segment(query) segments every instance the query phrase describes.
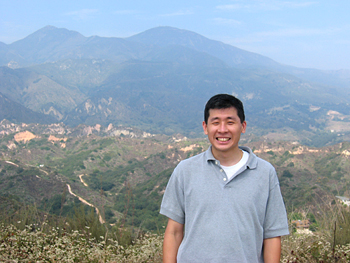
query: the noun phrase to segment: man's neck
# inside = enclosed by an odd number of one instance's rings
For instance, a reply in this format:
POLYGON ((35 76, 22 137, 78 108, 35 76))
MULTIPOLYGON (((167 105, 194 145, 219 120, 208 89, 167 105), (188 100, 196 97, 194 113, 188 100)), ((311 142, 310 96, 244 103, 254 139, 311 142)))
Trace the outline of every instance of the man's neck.
POLYGON ((238 147, 233 150, 225 152, 219 152, 212 148, 212 153, 215 158, 215 159, 219 160, 221 165, 226 166, 231 166, 237 164, 241 159, 243 155, 243 152, 238 147))

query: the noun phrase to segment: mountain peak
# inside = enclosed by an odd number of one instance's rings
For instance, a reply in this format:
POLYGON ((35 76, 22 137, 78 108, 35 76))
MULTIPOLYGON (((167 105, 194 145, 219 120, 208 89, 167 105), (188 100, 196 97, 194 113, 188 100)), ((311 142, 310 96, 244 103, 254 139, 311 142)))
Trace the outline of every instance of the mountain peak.
POLYGON ((84 42, 86 39, 84 36, 77 32, 62 28, 57 28, 53 26, 46 26, 43 28, 38 30, 25 38, 10 44, 12 50, 18 50, 18 58, 15 58, 15 61, 20 62, 21 65, 24 65, 28 63, 27 61, 31 61, 35 60, 41 63, 53 60, 48 58, 47 54, 51 54, 49 57, 55 54, 61 54, 63 49, 74 47, 84 42))
POLYGON ((70 30, 63 28, 59 28, 49 25, 38 30, 21 40, 14 42, 12 45, 16 47, 19 46, 24 46, 24 47, 29 45, 42 43, 46 43, 50 41, 57 41, 58 43, 62 43, 70 39, 74 39, 82 41, 85 40, 85 37, 79 33, 75 31, 70 30))
POLYGON ((160 26, 145 31, 130 37, 127 39, 136 42, 141 42, 147 44, 151 44, 160 46, 177 45, 188 46, 193 45, 193 41, 200 42, 206 40, 210 40, 205 37, 196 33, 191 31, 168 26, 160 26))
POLYGON ((57 27, 50 25, 48 25, 46 26, 41 29, 40 29, 36 31, 45 30, 52 30, 59 29, 57 27))
POLYGON ((182 46, 193 49, 200 52, 204 52, 210 55, 218 58, 225 62, 228 65, 235 67, 252 67, 257 66, 270 68, 271 67, 277 68, 281 66, 276 62, 271 59, 255 53, 247 51, 219 41, 209 39, 197 33, 191 31, 165 26, 160 26, 145 31, 136 35, 129 37, 128 40, 141 43, 163 47, 167 46, 176 45, 182 46))

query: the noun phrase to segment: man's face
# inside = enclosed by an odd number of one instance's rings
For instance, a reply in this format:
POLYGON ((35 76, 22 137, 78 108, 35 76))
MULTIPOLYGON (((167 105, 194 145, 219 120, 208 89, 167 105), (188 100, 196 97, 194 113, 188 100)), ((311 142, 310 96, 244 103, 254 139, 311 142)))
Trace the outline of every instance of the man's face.
POLYGON ((227 152, 234 151, 238 148, 238 144, 240 139, 241 133, 245 133, 246 127, 246 122, 241 123, 240 119, 237 114, 237 110, 233 107, 223 109, 209 109, 209 116, 207 124, 203 121, 203 126, 204 132, 208 137, 209 140, 212 145, 213 154, 221 152, 227 152))

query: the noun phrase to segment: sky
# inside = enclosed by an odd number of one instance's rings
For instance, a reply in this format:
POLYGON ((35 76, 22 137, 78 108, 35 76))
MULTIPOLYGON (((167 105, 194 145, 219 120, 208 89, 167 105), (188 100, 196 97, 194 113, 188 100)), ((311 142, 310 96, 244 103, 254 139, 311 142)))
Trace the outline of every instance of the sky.
POLYGON ((192 31, 211 39, 220 41, 248 51, 254 52, 268 57, 280 63, 297 67, 330 70, 350 69, 350 0, 296 0, 284 1, 270 0, 266 1, 258 0, 202 0, 198 1, 184 0, 169 1, 165 0, 69 0, 51 1, 45 0, 0 0, 0 42, 10 44, 27 36, 48 25, 76 31, 87 37, 95 35, 103 37, 127 37, 158 26, 169 26, 192 31))

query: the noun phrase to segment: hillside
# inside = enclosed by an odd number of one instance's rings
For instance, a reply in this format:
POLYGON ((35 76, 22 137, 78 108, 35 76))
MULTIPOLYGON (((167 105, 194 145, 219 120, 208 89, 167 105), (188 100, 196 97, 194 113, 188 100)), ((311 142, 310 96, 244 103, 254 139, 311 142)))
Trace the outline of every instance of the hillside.
POLYGON ((40 113, 35 112, 25 107, 20 104, 9 99, 7 97, 0 93, 0 120, 7 119, 14 122, 20 123, 22 122, 39 123, 43 124, 48 123, 52 123, 56 121, 55 119, 50 116, 40 113))
MULTIPOLYGON (((209 143, 203 139, 190 139, 180 136, 174 137, 155 135, 113 127, 108 130, 102 127, 81 127, 73 129, 55 125, 24 125, 20 126, 7 122, 2 122, 3 130, 0 141, 1 154, 0 159, 0 186, 1 198, 34 204, 44 211, 59 215, 69 216, 82 201, 98 208, 107 222, 112 223, 122 222, 149 230, 161 229, 166 219, 158 214, 161 198, 170 175, 177 162, 207 149, 209 143)), ((295 142, 274 142, 252 141, 251 138, 243 136, 242 144, 250 146, 257 155, 271 162, 276 168, 280 181, 283 196, 288 210, 307 207, 314 211, 321 205, 331 201, 336 196, 350 196, 350 143, 343 143, 321 148, 308 147, 295 142)))

